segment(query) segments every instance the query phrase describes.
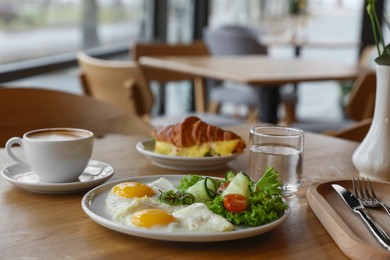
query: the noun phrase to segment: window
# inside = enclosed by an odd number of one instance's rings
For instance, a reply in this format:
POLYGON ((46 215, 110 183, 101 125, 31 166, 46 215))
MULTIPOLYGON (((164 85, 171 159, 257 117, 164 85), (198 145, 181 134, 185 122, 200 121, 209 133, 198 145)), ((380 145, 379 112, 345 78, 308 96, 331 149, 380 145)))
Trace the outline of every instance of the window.
POLYGON ((138 0, 24 0, 1 0, 0 5, 0 39, 1 45, 0 64, 32 59, 67 53, 73 53, 81 49, 88 49, 100 47, 111 48, 120 46, 125 47, 139 36, 144 14, 144 0, 138 0))

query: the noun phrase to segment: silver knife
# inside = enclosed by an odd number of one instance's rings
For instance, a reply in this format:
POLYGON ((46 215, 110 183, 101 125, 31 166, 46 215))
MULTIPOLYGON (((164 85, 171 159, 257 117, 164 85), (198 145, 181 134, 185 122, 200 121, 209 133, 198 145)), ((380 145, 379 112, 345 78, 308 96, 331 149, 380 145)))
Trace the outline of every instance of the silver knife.
POLYGON ((333 187, 352 211, 360 216, 371 232, 374 236, 384 248, 390 251, 390 238, 386 233, 368 214, 364 207, 355 196, 343 187, 337 184, 330 185, 333 187))

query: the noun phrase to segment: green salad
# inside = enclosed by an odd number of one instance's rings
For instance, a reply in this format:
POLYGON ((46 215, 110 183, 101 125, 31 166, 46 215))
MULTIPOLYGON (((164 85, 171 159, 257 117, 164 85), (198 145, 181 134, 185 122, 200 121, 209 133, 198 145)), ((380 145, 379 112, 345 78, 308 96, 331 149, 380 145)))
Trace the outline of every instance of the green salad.
POLYGON ((191 204, 197 202, 202 202, 206 204, 211 211, 224 217, 234 225, 244 225, 253 227, 258 226, 272 222, 278 219, 284 214, 288 207, 287 203, 283 200, 280 187, 281 183, 278 177, 277 171, 271 167, 268 167, 261 178, 256 182, 252 181, 249 176, 242 171, 237 173, 230 171, 227 172, 224 179, 220 179, 191 174, 185 176, 181 179, 176 191, 171 190, 167 192, 163 192, 159 195, 159 199, 163 202, 172 205, 180 205, 191 204))

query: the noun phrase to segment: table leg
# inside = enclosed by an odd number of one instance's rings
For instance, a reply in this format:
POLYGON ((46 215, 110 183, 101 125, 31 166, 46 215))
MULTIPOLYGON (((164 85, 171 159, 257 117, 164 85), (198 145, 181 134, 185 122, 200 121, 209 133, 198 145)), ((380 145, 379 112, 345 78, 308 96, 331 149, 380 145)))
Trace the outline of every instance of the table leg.
POLYGON ((276 124, 278 123, 278 108, 280 100, 280 97, 279 92, 280 86, 271 86, 269 87, 261 87, 261 92, 260 90, 261 95, 260 114, 259 113, 260 118, 259 118, 261 122, 276 124))
POLYGON ((159 105, 157 113, 159 114, 157 115, 164 115, 166 111, 166 99, 167 95, 166 92, 166 87, 167 87, 165 83, 159 83, 158 88, 158 105, 159 105))
POLYGON ((193 81, 194 83, 194 87, 195 107, 195 111, 198 113, 205 113, 206 111, 206 86, 203 78, 199 77, 195 77, 193 81))

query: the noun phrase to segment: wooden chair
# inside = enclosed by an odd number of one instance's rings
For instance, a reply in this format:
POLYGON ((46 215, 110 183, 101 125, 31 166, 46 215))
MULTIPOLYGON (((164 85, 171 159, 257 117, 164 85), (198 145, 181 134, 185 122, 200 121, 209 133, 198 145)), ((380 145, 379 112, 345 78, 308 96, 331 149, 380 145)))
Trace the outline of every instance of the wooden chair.
MULTIPOLYGON (((80 80, 86 94, 94 98, 119 107, 126 110, 130 114, 135 114, 145 120, 150 124, 154 126, 162 126, 175 123, 182 120, 190 114, 174 116, 151 116, 154 99, 149 85, 146 81, 141 69, 136 61, 117 61, 94 58, 80 51, 77 56, 81 68, 80 75, 80 80)), ((229 121, 220 119, 216 120, 208 117, 204 119, 210 123, 214 123, 219 126, 233 124, 229 121)), ((183 78, 183 76, 174 75, 174 79, 178 80, 183 78)), ((168 76, 159 72, 164 77, 168 76)))
POLYGON ((92 98, 64 92, 37 88, 12 88, 0 87, 0 101, 1 105, 0 114, 0 147, 3 147, 8 139, 14 136, 21 136, 28 131, 41 128, 58 127, 70 127, 87 129, 94 132, 95 136, 99 137, 109 133, 128 134, 144 134, 150 131, 151 127, 145 122, 134 115, 126 113, 125 111, 109 104, 101 102, 92 98))
POLYGON ((346 118, 341 120, 333 121, 311 120, 306 122, 302 120, 291 125, 293 127, 302 129, 306 131, 328 134, 340 131, 345 128, 348 128, 362 120, 373 117, 375 104, 376 86, 376 74, 374 70, 368 69, 362 69, 358 77, 355 81, 345 109, 346 118))
MULTIPOLYGON (((131 56, 137 62, 141 56, 150 56, 154 57, 163 56, 196 56, 209 55, 207 47, 201 42, 196 42, 189 44, 177 44, 173 45, 162 43, 142 43, 138 42, 133 46, 131 56)), ((206 106, 206 93, 202 92, 205 89, 204 82, 202 78, 192 76, 192 75, 176 72, 168 71, 164 71, 160 69, 152 68, 141 66, 145 76, 148 82, 155 81, 163 84, 168 82, 189 80, 193 82, 194 86, 194 95, 198 97, 196 101, 195 107, 197 107, 197 111, 202 113, 206 112, 203 108, 206 106)))
MULTIPOLYGON (((140 65, 146 80, 149 84, 154 81, 164 84, 170 82, 187 80, 193 82, 194 90, 194 95, 197 97, 195 106, 198 113, 194 114, 209 123, 219 125, 228 125, 240 123, 244 121, 233 118, 225 117, 211 113, 206 113, 205 107, 206 107, 207 94, 205 92, 205 86, 204 79, 188 74, 153 68, 140 65)), ((141 43, 137 42, 132 49, 132 58, 137 61, 143 56, 199 56, 210 55, 206 46, 203 42, 196 42, 189 44, 177 44, 153 43, 141 43)))
POLYGON ((361 142, 367 134, 370 128, 372 122, 372 118, 368 118, 363 120, 362 120, 352 125, 338 131, 331 132, 327 133, 327 134, 331 136, 345 139, 358 142, 361 142))
POLYGON ((377 56, 377 49, 375 44, 371 45, 368 45, 363 48, 359 59, 359 65, 363 68, 375 70, 375 59, 377 56))
POLYGON ((374 109, 375 105, 376 85, 376 71, 368 69, 362 71, 353 85, 351 93, 346 106, 346 113, 349 118, 358 121, 369 118, 373 117, 374 109))
POLYGON ((368 69, 361 72, 361 73, 355 82, 346 107, 346 114, 351 123, 343 128, 333 130, 325 131, 325 134, 355 141, 362 141, 369 130, 374 112, 375 106, 376 84, 376 73, 372 70, 368 69))
POLYGON ((80 51, 77 55, 77 59, 81 70, 79 75, 85 94, 89 95, 97 99, 122 108, 131 114, 135 114, 141 117, 148 118, 150 114, 153 104, 153 96, 149 87, 146 83, 137 62, 131 61, 118 61, 98 59, 90 56, 80 51))

